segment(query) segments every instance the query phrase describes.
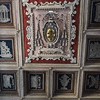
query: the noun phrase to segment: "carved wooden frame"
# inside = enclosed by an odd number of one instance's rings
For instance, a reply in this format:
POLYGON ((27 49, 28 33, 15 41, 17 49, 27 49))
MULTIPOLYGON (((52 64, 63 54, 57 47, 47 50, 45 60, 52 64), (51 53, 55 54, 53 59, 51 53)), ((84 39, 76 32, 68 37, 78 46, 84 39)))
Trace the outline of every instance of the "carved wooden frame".
POLYGON ((46 72, 44 71, 24 71, 24 84, 25 82, 24 86, 25 90, 25 95, 35 95, 46 94, 46 82, 45 84, 46 80, 46 72), (42 84, 42 88, 40 89, 33 89, 31 88, 31 84, 30 75, 31 75, 35 74, 33 75, 38 74, 42 74, 42 81, 43 79, 42 84))
MULTIPOLYGON (((93 42, 98 41, 100 42, 100 36, 94 36, 90 35, 92 36, 89 35, 85 38, 87 38, 86 41, 87 44, 86 49, 87 47, 86 52, 86 63, 96 63, 94 62, 99 63, 100 61, 100 57, 98 58, 90 58, 89 56, 90 52, 88 51, 90 51, 90 47, 89 43, 92 41, 95 41, 93 42)), ((98 47, 99 47, 99 46, 98 45, 98 47)), ((92 51, 93 51, 93 50, 92 49, 92 51)), ((96 52, 96 51, 95 50, 95 52, 96 52)))
POLYGON ((0 91, 0 95, 3 95, 1 96, 6 95, 12 95, 10 94, 15 95, 17 94, 17 71, 13 70, 8 70, 10 71, 6 70, 2 70, 4 71, 0 71, 0 87, 1 85, 0 91), (4 75, 13 75, 14 81, 14 88, 10 89, 3 89, 3 81, 2 76, 4 75))
POLYGON ((98 17, 99 15, 97 15, 98 13, 97 12, 99 12, 100 10, 99 8, 100 8, 100 0, 89 0, 89 7, 88 7, 89 10, 88 10, 89 17, 88 17, 88 25, 87 28, 100 28, 100 20, 99 17, 98 17), (97 8, 96 8, 96 2, 99 6, 97 6, 97 8), (98 8, 98 9, 97 8, 98 8), (98 9, 99 9, 99 10, 98 9))
POLYGON ((53 73, 54 80, 53 84, 54 92, 54 97, 56 95, 60 95, 64 93, 65 94, 66 92, 66 96, 68 94, 74 94, 75 92, 75 86, 76 82, 75 84, 76 80, 75 77, 76 79, 76 72, 68 71, 55 71, 53 72, 54 74, 53 73), (72 79, 71 82, 71 89, 69 90, 58 89, 57 86, 58 88, 58 82, 57 84, 58 78, 58 74, 71 74, 72 79))
MULTIPOLYGON (((83 84, 83 96, 90 95, 94 95, 99 94, 100 90, 92 89, 86 89, 86 87, 87 79, 86 79, 88 74, 93 74, 94 75, 99 74, 100 77, 100 72, 98 71, 84 71, 84 76, 83 81, 84 79, 83 84)), ((100 78, 99 80, 99 85, 100 83, 100 78)))
MULTIPOLYGON (((74 45, 73 39, 74 40, 76 36, 76 27, 74 23, 75 23, 75 19, 74 21, 73 17, 76 13, 76 8, 75 6, 79 4, 79 0, 75 0, 72 2, 68 2, 66 1, 62 4, 60 1, 59 3, 55 2, 55 1, 51 3, 50 1, 50 3, 46 2, 47 3, 42 3, 38 4, 37 2, 31 3, 27 2, 30 0, 23 0, 23 6, 26 6, 26 11, 27 9, 26 15, 28 16, 29 20, 27 20, 28 25, 27 25, 26 29, 27 33, 27 36, 26 36, 29 41, 28 43, 29 47, 29 49, 27 49, 28 56, 26 58, 26 63, 30 63, 32 59, 33 60, 37 60, 37 61, 41 59, 42 60, 60 60, 64 61, 66 60, 70 60, 71 63, 76 63, 76 57, 74 57, 74 53, 75 51, 72 47, 72 45, 74 45), (40 28, 38 24, 39 22, 41 25, 41 19, 39 19, 36 23, 37 18, 35 18, 37 14, 38 13, 42 12, 43 12, 41 16, 44 14, 52 12, 54 12, 58 9, 61 9, 58 11, 63 12, 64 12, 66 8, 67 9, 66 12, 68 12, 67 17, 68 21, 64 21, 67 22, 69 22, 65 24, 69 27, 66 28, 65 26, 63 29, 67 29, 68 28, 67 32, 68 34, 68 39, 66 39, 67 41, 67 47, 64 47, 64 50, 58 48, 61 47, 59 46, 56 48, 55 49, 52 45, 56 43, 57 42, 49 43, 43 43, 43 46, 37 46, 36 43, 36 38, 39 36, 36 36, 36 30, 37 32, 39 28, 43 34, 42 30, 43 26, 42 24, 40 28), (44 45, 50 45, 48 46, 44 47, 46 46, 44 45), (38 29, 36 27, 38 26, 38 29), (66 52, 66 53, 64 52, 65 50, 66 52), (38 12, 36 13, 34 12, 38 12), (57 53, 58 51, 58 55, 57 53), (65 49, 66 48, 68 49, 65 49)), ((62 49, 62 43, 60 43, 61 46, 62 49)), ((43 39, 44 40, 42 35, 41 39, 43 39)))

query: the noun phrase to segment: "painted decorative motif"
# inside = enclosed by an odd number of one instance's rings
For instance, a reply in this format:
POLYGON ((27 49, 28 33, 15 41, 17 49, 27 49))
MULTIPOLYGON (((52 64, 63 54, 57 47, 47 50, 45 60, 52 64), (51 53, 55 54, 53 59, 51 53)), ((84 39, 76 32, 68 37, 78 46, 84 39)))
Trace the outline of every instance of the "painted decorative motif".
POLYGON ((0 60, 7 60, 5 61, 10 60, 14 60, 14 39, 12 38, 7 39, 3 38, 0 38, 0 60))
POLYGON ((71 78, 67 75, 65 74, 60 77, 58 75, 58 89, 68 90, 68 88, 71 89, 71 88, 72 87, 67 85, 71 84, 71 78))
POLYGON ((5 58, 11 58, 12 56, 11 52, 10 51, 10 50, 6 44, 6 42, 2 41, 0 44, 1 49, 1 53, 0 57, 5 58))
POLYGON ((94 91, 95 91, 95 92, 99 90, 100 92, 100 84, 99 86, 100 82, 100 73, 98 72, 88 72, 90 73, 86 73, 85 77, 86 81, 85 86, 85 91, 92 91, 90 92, 94 91))
POLYGON ((73 39, 74 40, 76 36, 76 27, 74 24, 75 21, 72 16, 76 15, 75 6, 79 4, 79 0, 74 0, 73 2, 69 2, 65 1, 64 3, 58 2, 60 3, 54 2, 47 3, 42 3, 38 4, 37 2, 31 3, 29 3, 29 0, 23 0, 23 6, 26 6, 27 13, 25 14, 28 16, 29 20, 27 20, 27 22, 28 24, 26 29, 27 33, 27 39, 29 40, 28 44, 30 47, 31 48, 27 49, 28 55, 26 58, 26 63, 32 62, 30 61, 33 60, 61 60, 63 61, 70 60, 71 63, 76 63, 76 58, 74 55, 75 50, 72 47, 73 44, 74 45, 73 39))
POLYGON ((90 0, 90 7, 88 8, 90 8, 89 12, 90 10, 90 14, 89 17, 90 15, 89 20, 89 27, 100 27, 100 11, 99 13, 100 9, 100 0, 90 0))
POLYGON ((40 74, 36 73, 38 74, 30 74, 30 89, 35 90, 41 90, 42 89, 43 91, 44 87, 44 74, 40 74))
POLYGON ((2 75, 3 79, 2 77, 3 81, 3 90, 8 89, 8 90, 11 89, 15 89, 14 76, 15 75, 2 75))
POLYGON ((1 77, 0 76, 1 82, 1 91, 16 91, 16 73, 10 73, 2 72, 4 73, 0 73, 1 77))
POLYGON ((12 15, 11 17, 12 13, 12 4, 11 0, 7 1, 8 2, 4 1, 0 1, 0 24, 3 25, 7 25, 12 23, 12 15))
POLYGON ((47 83, 46 78, 46 72, 40 71, 24 71, 24 87, 25 95, 29 94, 30 95, 39 95, 43 93, 44 94, 45 93, 46 95, 46 81, 47 83))
POLYGON ((73 79, 74 75, 73 77, 74 73, 58 72, 54 75, 56 75, 55 78, 55 84, 56 90, 55 88, 57 94, 58 93, 64 93, 62 92, 67 93, 65 92, 69 93, 67 92, 71 93, 69 92, 74 92, 73 83, 74 85, 74 77, 73 79))
POLYGON ((94 38, 96 39, 89 39, 88 42, 88 59, 92 59, 97 60, 95 59, 100 59, 100 39, 98 38, 94 38))

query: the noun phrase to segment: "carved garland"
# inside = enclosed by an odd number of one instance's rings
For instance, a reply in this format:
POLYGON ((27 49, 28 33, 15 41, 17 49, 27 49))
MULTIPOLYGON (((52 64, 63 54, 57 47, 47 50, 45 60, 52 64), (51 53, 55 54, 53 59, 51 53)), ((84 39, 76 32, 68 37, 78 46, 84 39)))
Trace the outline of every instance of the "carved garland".
POLYGON ((76 57, 74 57, 74 53, 75 51, 72 47, 73 44, 74 46, 74 42, 71 40, 74 40, 76 36, 76 27, 74 23, 75 21, 75 20, 71 18, 76 14, 76 8, 75 6, 79 4, 79 0, 74 0, 73 2, 69 2, 65 1, 63 3, 59 2, 60 3, 54 2, 50 3, 47 2, 43 3, 41 1, 39 5, 36 1, 33 3, 29 3, 28 4, 29 0, 22 0, 23 4, 23 6, 26 6, 26 11, 27 9, 26 15, 27 15, 29 19, 27 22, 29 25, 28 24, 26 28, 27 34, 27 39, 29 40, 28 45, 30 45, 30 47, 27 51, 28 53, 28 57, 26 57, 26 63, 32 62, 31 61, 32 59, 39 60, 39 59, 44 60, 42 59, 49 60, 61 60, 65 61, 66 60, 70 60, 71 63, 76 63, 76 57), (64 14, 65 10, 67 12, 64 14), (60 25, 61 24, 63 25, 60 25))

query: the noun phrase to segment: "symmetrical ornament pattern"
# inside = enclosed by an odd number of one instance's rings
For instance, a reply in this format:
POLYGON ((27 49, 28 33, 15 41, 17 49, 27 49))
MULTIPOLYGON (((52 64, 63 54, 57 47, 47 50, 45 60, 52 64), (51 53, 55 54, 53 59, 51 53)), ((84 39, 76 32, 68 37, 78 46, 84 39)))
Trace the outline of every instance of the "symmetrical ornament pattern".
POLYGON ((5 25, 10 23, 11 25, 12 21, 12 4, 11 0, 7 1, 0 1, 0 23, 1 25, 5 25))
POLYGON ((27 39, 29 40, 28 44, 30 47, 31 48, 27 49, 28 55, 26 58, 26 63, 32 62, 30 61, 33 60, 54 60, 60 60, 64 61, 66 60, 70 60, 71 63, 76 63, 76 58, 74 55, 75 50, 72 47, 73 44, 74 45, 73 39, 74 40, 76 36, 76 27, 74 23, 75 21, 73 18, 73 17, 76 13, 75 9, 77 8, 75 6, 79 4, 79 0, 74 0, 73 2, 69 2, 65 1, 64 3, 58 2, 60 3, 55 2, 55 1, 51 3, 42 3, 38 4, 37 2, 31 3, 29 3, 29 0, 23 0, 23 6, 26 6, 26 11, 27 9, 26 15, 28 16, 29 20, 27 20, 28 25, 27 25, 26 29, 27 33, 27 39))
POLYGON ((98 72, 87 72, 85 76, 85 81, 86 79, 85 84, 85 91, 89 92, 88 91, 94 92, 99 91, 100 91, 100 73, 98 72))
POLYGON ((6 6, 2 4, 1 6, 0 4, 0 22, 5 23, 10 21, 10 17, 8 16, 9 10, 6 6))
POLYGON ((64 74, 60 77, 58 76, 59 77, 58 80, 58 89, 67 90, 68 90, 68 86, 70 90, 71 88, 71 87, 67 85, 71 84, 71 79, 68 75, 64 74), (61 85, 61 86, 60 87, 60 85, 61 85))
POLYGON ((54 88, 55 86, 55 93, 74 93, 74 86, 73 88, 74 83, 74 79, 75 73, 71 72, 57 72, 53 73, 55 74, 55 80, 54 78, 55 82, 54 84, 55 84, 54 88))
POLYGON ((90 39, 88 43, 88 59, 100 59, 100 40, 97 38, 93 39, 90 39))

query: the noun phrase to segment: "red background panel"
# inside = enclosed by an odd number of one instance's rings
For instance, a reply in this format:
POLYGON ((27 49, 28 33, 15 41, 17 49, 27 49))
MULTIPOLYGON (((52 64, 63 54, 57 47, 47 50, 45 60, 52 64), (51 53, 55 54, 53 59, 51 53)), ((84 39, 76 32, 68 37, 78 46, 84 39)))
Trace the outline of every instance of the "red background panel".
MULTIPOLYGON (((77 59, 78 49, 78 42, 79 30, 79 26, 80 12, 80 5, 78 5, 77 7, 76 5, 76 10, 77 12, 75 16, 72 18, 76 20, 75 24, 76 26, 76 37, 74 41, 75 44, 72 46, 75 51, 74 55, 77 59)), ((28 18, 26 14, 26 7, 24 7, 22 8, 23 12, 23 27, 24 31, 23 29, 24 33, 24 45, 25 57, 29 56, 28 55, 27 50, 29 47, 28 43, 27 45, 28 41, 26 35, 27 35, 26 28, 28 24, 27 23, 28 18)), ((58 60, 54 60, 56 61, 50 60, 43 60, 35 61, 37 60, 32 60, 32 63, 55 63, 53 64, 59 63, 66 64, 70 64, 70 61, 64 61, 60 60, 62 61, 58 60)), ((39 2, 37 3, 44 2, 42 3, 49 2, 53 2, 54 0, 36 0, 35 1, 39 2)), ((29 3, 32 2, 34 3, 34 0, 31 0, 29 0, 29 3)), ((66 0, 68 3, 70 1, 71 2, 75 0, 66 0)), ((61 2, 59 0, 55 0, 56 1, 57 2, 61 2)), ((62 4, 65 0, 61 0, 62 4)))

